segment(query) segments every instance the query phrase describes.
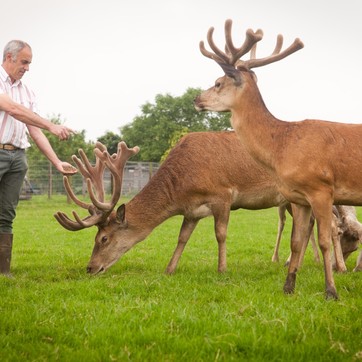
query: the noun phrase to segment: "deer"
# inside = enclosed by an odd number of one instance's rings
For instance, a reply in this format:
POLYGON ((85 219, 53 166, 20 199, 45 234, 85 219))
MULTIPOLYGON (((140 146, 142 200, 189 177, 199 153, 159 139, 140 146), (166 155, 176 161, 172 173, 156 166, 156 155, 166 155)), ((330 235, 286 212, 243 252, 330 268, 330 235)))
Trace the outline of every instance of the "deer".
POLYGON ((69 196, 75 204, 88 211, 90 215, 83 219, 73 210, 74 220, 59 210, 54 216, 66 230, 76 231, 93 226, 98 227, 93 250, 87 269, 87 273, 94 274, 104 272, 137 243, 145 239, 155 227, 174 215, 184 215, 176 247, 166 270, 166 274, 173 274, 186 245, 199 220, 208 216, 213 216, 215 233, 218 246, 218 272, 226 271, 226 239, 230 210, 242 209, 263 209, 285 204, 286 200, 277 190, 276 184, 270 178, 267 172, 250 157, 239 141, 234 132, 199 132, 185 135, 170 152, 167 158, 142 190, 128 202, 113 210, 120 197, 123 171, 126 160, 138 152, 139 148, 128 148, 124 142, 119 142, 117 154, 109 155, 105 146, 97 141, 95 149, 96 162, 93 166, 83 151, 79 150, 80 159, 75 155, 71 156, 79 171, 86 180, 91 203, 82 202, 72 191, 68 177, 64 176, 64 186, 69 196), (115 182, 110 202, 105 202, 103 175, 105 167, 109 168, 115 182))
POLYGON ((113 210, 120 197, 124 165, 127 159, 139 151, 138 147, 129 149, 124 142, 119 142, 117 154, 109 155, 106 146, 97 141, 95 150, 96 162, 92 165, 83 151, 79 150, 80 160, 76 155, 72 157, 79 171, 87 181, 87 187, 92 203, 86 203, 78 199, 72 190, 68 178, 64 176, 64 186, 70 198, 80 207, 87 210, 91 214, 83 219, 73 211, 74 220, 59 210, 54 216, 61 225, 68 230, 75 231, 94 226, 98 227, 93 250, 87 269, 88 273, 93 274, 103 273, 136 244, 146 238, 156 226, 174 215, 184 215, 176 248, 166 269, 167 274, 174 274, 186 244, 200 219, 213 215, 216 239, 218 244, 218 272, 225 272, 227 267, 226 258, 226 239, 230 211, 241 208, 254 210, 286 205, 286 199, 278 192, 277 186, 268 173, 251 158, 233 131, 224 132, 199 132, 187 134, 177 143, 159 169, 142 190, 128 202, 113 210), (105 167, 109 167, 115 181, 110 203, 105 202, 103 176, 105 167))
MULTIPOLYGON (((357 250, 359 246, 362 242, 362 224, 358 220, 356 214, 356 209, 352 206, 348 206, 338 205, 334 207, 334 212, 337 219, 337 223, 339 240, 344 261, 346 261, 350 254, 357 250)), ((355 269, 354 267, 353 272, 362 271, 362 250, 358 255, 355 269)), ((334 264, 337 264, 333 258, 333 265, 334 269, 339 268, 334 264)))
POLYGON ((241 141, 254 160, 267 169, 277 184, 279 192, 292 204, 293 216, 293 225, 291 241, 291 258, 283 289, 286 294, 292 294, 295 289, 299 259, 312 211, 316 219, 318 242, 323 258, 325 281, 325 298, 338 300, 338 296, 333 274, 330 249, 332 229, 332 215, 331 210, 333 204, 362 206, 362 184, 360 180, 362 175, 362 149, 359 144, 362 137, 362 125, 342 123, 313 119, 289 122, 278 119, 268 110, 259 91, 253 69, 279 61, 303 48, 304 43, 298 38, 287 48, 282 51, 283 43, 283 35, 278 35, 275 49, 270 56, 256 59, 256 45, 263 37, 263 31, 248 29, 243 44, 239 47, 235 46, 232 39, 232 19, 226 19, 224 28, 225 42, 223 51, 215 43, 213 39, 214 27, 210 28, 206 34, 210 50, 206 49, 204 41, 200 42, 200 51, 204 56, 213 60, 222 68, 224 75, 216 80, 215 85, 203 92, 193 101, 197 111, 231 112, 231 125, 241 141), (249 52, 250 59, 240 59, 249 52), (298 228, 294 228, 296 223, 300 224, 298 228))

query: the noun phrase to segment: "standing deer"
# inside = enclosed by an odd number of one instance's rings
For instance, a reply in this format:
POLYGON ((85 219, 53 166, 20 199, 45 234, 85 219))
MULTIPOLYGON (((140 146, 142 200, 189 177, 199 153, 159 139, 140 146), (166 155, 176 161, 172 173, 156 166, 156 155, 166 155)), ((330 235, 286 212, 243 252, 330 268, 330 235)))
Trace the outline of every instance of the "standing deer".
POLYGON ((264 37, 261 29, 255 32, 249 29, 246 33, 246 39, 240 48, 235 47, 232 40, 232 21, 228 19, 225 23, 225 52, 216 46, 213 40, 213 27, 208 30, 207 39, 212 52, 205 49, 204 43, 200 41, 200 49, 203 55, 216 61, 223 69, 225 76, 218 79, 213 87, 201 93, 195 100, 196 109, 222 112, 231 111, 231 123, 242 143, 254 159, 267 170, 278 185, 278 189, 287 200, 293 203, 293 226, 291 246, 292 254, 284 287, 284 293, 294 293, 299 259, 312 209, 316 219, 318 230, 318 240, 324 262, 326 297, 339 299, 334 282, 330 252, 332 215, 330 211, 333 204, 362 205, 362 148, 360 144, 362 137, 362 125, 336 123, 318 120, 307 120, 296 122, 285 122, 274 117, 266 107, 256 83, 252 68, 263 66, 282 59, 303 47, 303 43, 298 39, 288 48, 281 52, 283 37, 278 35, 276 48, 270 56, 259 59, 255 58, 256 43, 264 37), (248 61, 239 59, 244 55, 251 51, 251 57, 248 61), (295 228, 295 223, 299 223, 299 229, 295 228))
POLYGON ((211 215, 214 217, 216 238, 218 243, 218 272, 226 271, 226 235, 230 211, 240 208, 251 209, 262 209, 280 205, 285 205, 286 201, 278 191, 275 183, 266 170, 253 160, 239 141, 234 132, 202 132, 185 135, 172 150, 157 172, 140 193, 126 204, 120 206, 116 211, 112 211, 120 197, 123 169, 124 165, 128 158, 138 152, 138 148, 128 149, 124 142, 119 144, 117 155, 109 156, 104 145, 97 143, 95 151, 97 161, 93 167, 80 149, 81 160, 75 156, 72 157, 80 172, 87 180, 88 189, 93 204, 84 203, 75 196, 66 177, 64 179, 65 187, 72 200, 79 206, 89 210, 90 215, 83 220, 73 211, 75 222, 61 212, 55 214, 56 219, 67 229, 73 231, 96 225, 98 229, 92 256, 87 269, 89 273, 95 274, 105 271, 137 243, 145 239, 154 228, 170 217, 178 214, 184 216, 176 248, 166 270, 169 275, 174 272, 187 242, 200 219, 211 215), (105 167, 109 167, 116 181, 110 203, 104 203, 103 173, 105 167), (96 195, 92 192, 94 187, 96 195))

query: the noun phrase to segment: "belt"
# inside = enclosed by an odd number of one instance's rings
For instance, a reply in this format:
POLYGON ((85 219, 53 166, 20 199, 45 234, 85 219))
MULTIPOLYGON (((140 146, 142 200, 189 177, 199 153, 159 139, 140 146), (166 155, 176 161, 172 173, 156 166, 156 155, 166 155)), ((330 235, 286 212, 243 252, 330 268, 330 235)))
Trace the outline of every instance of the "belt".
POLYGON ((16 150, 20 149, 20 148, 10 144, 1 144, 0 142, 0 149, 7 150, 16 150))

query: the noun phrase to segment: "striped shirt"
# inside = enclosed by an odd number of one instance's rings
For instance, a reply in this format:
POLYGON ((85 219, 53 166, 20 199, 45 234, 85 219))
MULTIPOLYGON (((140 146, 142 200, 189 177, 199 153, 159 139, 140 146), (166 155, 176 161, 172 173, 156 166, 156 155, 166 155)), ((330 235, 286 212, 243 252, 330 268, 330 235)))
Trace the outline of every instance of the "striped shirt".
MULTIPOLYGON (((27 129, 26 124, 17 120, 4 111, 0 110, 0 144, 10 144, 23 149, 30 146, 27 136, 27 129)), ((13 101, 22 105, 36 113, 38 112, 36 102, 35 95, 20 79, 12 83, 10 78, 2 66, 0 66, 0 94, 6 93, 13 101)))

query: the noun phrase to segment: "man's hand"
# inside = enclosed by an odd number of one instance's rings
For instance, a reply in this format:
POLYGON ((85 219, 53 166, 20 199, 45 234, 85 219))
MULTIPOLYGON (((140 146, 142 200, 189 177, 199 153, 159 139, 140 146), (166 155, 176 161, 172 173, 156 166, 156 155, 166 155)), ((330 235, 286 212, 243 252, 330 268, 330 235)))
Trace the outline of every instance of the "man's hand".
POLYGON ((49 130, 50 132, 56 136, 61 140, 67 140, 71 135, 76 133, 75 131, 63 125, 59 125, 53 124, 52 125, 49 130))
POLYGON ((64 175, 69 176, 73 175, 77 173, 77 169, 73 166, 70 164, 66 162, 61 162, 56 165, 57 170, 63 174, 64 175))

